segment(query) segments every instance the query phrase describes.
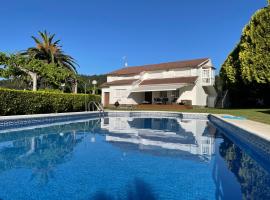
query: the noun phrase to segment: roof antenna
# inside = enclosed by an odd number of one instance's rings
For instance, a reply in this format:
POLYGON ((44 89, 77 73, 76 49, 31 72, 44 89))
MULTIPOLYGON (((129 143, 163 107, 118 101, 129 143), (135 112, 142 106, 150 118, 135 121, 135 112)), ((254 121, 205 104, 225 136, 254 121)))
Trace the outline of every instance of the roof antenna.
POLYGON ((123 56, 122 58, 124 62, 124 67, 128 67, 127 56, 123 56))

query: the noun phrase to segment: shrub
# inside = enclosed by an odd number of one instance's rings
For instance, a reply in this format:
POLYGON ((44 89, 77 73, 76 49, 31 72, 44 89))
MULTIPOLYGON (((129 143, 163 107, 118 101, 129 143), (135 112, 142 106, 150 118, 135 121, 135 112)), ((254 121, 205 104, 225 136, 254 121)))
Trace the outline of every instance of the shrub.
POLYGON ((81 111, 85 111, 85 100, 87 104, 91 101, 100 101, 100 96, 96 95, 75 94, 65 93, 58 93, 39 91, 35 92, 31 91, 27 91, 6 89, 0 88, 0 115, 21 115, 28 114, 51 113, 70 112, 81 111))
POLYGON ((55 93, 62 93, 62 90, 56 89, 51 89, 45 88, 47 89, 40 89, 37 91, 42 92, 55 93))

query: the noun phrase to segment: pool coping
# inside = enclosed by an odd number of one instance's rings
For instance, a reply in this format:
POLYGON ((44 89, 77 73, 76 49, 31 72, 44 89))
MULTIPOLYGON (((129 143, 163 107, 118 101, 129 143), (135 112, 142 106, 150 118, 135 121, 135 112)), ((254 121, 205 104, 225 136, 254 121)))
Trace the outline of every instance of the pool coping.
MULTIPOLYGON (((228 115, 221 114, 209 114, 209 119, 212 121, 216 122, 215 124, 225 129, 230 129, 232 133, 233 132, 236 131, 245 132, 254 135, 258 137, 266 140, 270 142, 270 125, 259 122, 254 121, 246 119, 236 119, 224 118, 224 116, 228 116, 228 115), (224 123, 223 125, 218 122, 217 123, 217 118, 220 122, 224 123)), ((233 115, 229 115, 230 116, 232 116, 233 115)))
POLYGON ((105 113, 102 113, 98 111, 94 112, 82 112, 62 113, 41 114, 28 115, 6 116, 0 116, 0 132, 3 132, 3 130, 12 129, 20 129, 24 127, 37 126, 43 125, 46 124, 53 124, 63 122, 78 120, 82 119, 86 119, 90 117, 92 118, 95 117, 99 117, 104 116, 105 113))
POLYGON ((180 117, 184 119, 195 119, 208 120, 209 113, 195 113, 181 112, 177 112, 169 111, 171 112, 165 111, 134 111, 136 110, 130 111, 121 111, 123 110, 115 111, 109 111, 111 110, 105 112, 109 113, 108 114, 108 116, 116 116, 122 117, 120 116, 137 117, 155 117, 153 118, 160 117, 164 117, 168 118, 171 117, 180 117), (143 114, 143 116, 140 115, 143 114), (150 115, 153 114, 155 115, 150 115), (127 115, 128 114, 130 115, 127 115))
MULTIPOLYGON (((152 113, 159 114, 159 116, 173 115, 185 118, 199 118, 201 115, 203 118, 207 118, 214 123, 219 126, 224 126, 222 128, 230 129, 232 132, 236 131, 243 131, 259 137, 264 139, 270 142, 270 125, 265 124, 246 119, 242 120, 223 118, 224 114, 197 113, 182 112, 166 111, 132 111, 134 110, 129 111, 105 110, 105 115, 114 114, 128 113, 137 114, 141 113, 146 114, 150 114, 152 113), (219 122, 225 123, 223 125, 219 122)), ((58 113, 42 114, 24 115, 0 116, 0 128, 4 126, 7 123, 11 123, 10 125, 11 127, 13 122, 20 119, 24 124, 25 120, 34 119, 40 120, 41 119, 51 119, 49 118, 59 119, 71 117, 70 121, 74 117, 78 116, 87 117, 87 116, 91 117, 96 116, 94 117, 100 116, 101 112, 97 111, 88 112, 84 111, 85 112, 80 112, 58 113)))
POLYGON ((89 112, 84 111, 82 112, 74 112, 60 113, 56 113, 42 114, 38 114, 22 115, 18 115, 4 116, 0 116, 0 121, 5 120, 10 120, 27 119, 36 118, 53 117, 68 116, 85 115, 89 115, 90 113, 95 114, 101 113, 99 111, 95 111, 89 112))

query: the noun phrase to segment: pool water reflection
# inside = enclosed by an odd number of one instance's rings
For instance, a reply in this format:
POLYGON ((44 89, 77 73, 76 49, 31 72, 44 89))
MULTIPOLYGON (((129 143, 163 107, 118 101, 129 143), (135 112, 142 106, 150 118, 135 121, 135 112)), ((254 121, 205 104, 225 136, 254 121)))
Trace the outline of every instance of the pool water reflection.
POLYGON ((91 120, 73 123, 0 134, 0 199, 88 199, 101 200, 172 199, 270 199, 270 165, 261 165, 259 158, 250 155, 217 129, 207 120, 192 120, 176 118, 144 118, 112 117, 99 120, 91 120))

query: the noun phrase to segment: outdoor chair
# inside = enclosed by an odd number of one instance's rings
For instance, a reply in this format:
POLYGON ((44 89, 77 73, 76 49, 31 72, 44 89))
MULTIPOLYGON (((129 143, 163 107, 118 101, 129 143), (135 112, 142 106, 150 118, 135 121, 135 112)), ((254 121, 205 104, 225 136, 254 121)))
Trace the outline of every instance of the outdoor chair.
POLYGON ((176 102, 178 98, 174 97, 176 98, 173 98, 171 102, 172 104, 176 103, 176 102))
POLYGON ((157 104, 162 104, 162 100, 159 98, 154 98, 154 103, 157 104))
POLYGON ((166 103, 170 100, 166 97, 165 97, 163 98, 162 99, 162 103, 164 104, 168 104, 166 103))

